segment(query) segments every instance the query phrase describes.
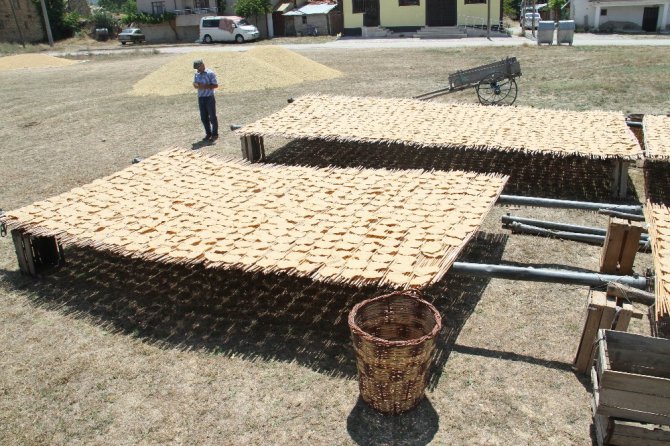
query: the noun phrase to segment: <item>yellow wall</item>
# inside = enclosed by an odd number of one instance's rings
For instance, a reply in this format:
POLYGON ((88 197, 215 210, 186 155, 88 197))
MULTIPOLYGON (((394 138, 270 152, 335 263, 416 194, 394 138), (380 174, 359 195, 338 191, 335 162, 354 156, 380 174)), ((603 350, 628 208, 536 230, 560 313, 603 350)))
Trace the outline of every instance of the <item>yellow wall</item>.
POLYGON ((363 26, 363 13, 352 14, 352 0, 343 0, 343 10, 344 28, 359 28, 363 26))
POLYGON ((391 27, 396 26, 424 26, 425 22, 426 0, 420 0, 420 5, 416 6, 399 6, 399 0, 380 0, 380 20, 381 26, 387 26, 391 27))
MULTIPOLYGON (((463 0, 457 0, 458 25, 472 24, 473 17, 481 21, 481 23, 486 24, 487 18, 487 4, 470 4, 466 5, 463 0)), ((493 25, 498 23, 500 19, 500 0, 491 0, 491 24, 493 25)))
MULTIPOLYGON (((420 0, 420 6, 398 6, 398 0, 380 0, 380 23, 383 27, 406 26, 425 26, 426 22, 426 0, 420 0)), ((465 5, 464 0, 457 0, 457 10, 459 25, 471 22, 473 17, 485 25, 487 18, 487 4, 471 4, 465 5)), ((352 14, 352 0, 343 0, 344 24, 346 28, 357 28, 363 26, 363 13, 352 14)), ((497 24, 499 20, 500 8, 500 2, 503 0, 491 0, 491 24, 497 24)))

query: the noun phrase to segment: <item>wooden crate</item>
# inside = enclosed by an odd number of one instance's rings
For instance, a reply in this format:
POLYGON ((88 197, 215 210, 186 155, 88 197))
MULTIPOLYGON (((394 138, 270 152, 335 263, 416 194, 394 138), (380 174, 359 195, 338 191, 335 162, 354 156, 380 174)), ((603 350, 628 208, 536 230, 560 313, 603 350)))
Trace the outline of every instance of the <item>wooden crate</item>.
POLYGON ((598 402, 594 412, 600 415, 648 423, 670 425, 670 340, 610 330, 600 330, 596 359, 594 382, 594 392, 598 391, 598 402))
POLYGON ((585 322, 581 338, 573 364, 573 368, 577 373, 584 374, 588 373, 592 365, 596 349, 596 341, 599 329, 610 329, 615 318, 616 314, 616 298, 607 296, 606 293, 598 291, 592 291, 590 295, 587 307, 585 322))

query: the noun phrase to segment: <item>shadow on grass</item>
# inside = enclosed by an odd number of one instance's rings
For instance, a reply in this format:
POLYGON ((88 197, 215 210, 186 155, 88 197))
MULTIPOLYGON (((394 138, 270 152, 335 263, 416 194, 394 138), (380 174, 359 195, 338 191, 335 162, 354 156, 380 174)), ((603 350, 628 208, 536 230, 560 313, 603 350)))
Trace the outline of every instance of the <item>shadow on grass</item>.
POLYGON ((430 443, 439 428, 439 417, 428 398, 424 398, 417 407, 407 413, 396 416, 382 415, 371 408, 359 398, 347 419, 347 429, 350 436, 357 444, 368 446, 384 445, 407 446, 421 446, 430 443))
MULTIPOLYGON (((356 367, 347 320, 348 313, 357 302, 392 290, 374 287, 359 288, 322 283, 287 275, 250 273, 171 265, 120 257, 91 250, 70 248, 65 252, 66 266, 38 280, 31 281, 10 272, 4 272, 5 278, 13 287, 34 294, 35 304, 101 324, 109 331, 122 333, 165 348, 196 349, 214 353, 248 358, 294 362, 328 375, 356 378, 356 367)), ((426 290, 424 298, 435 305, 443 316, 443 328, 438 338, 434 365, 431 371, 429 385, 435 387, 449 355, 449 351, 465 322, 473 311, 489 281, 481 278, 449 276, 426 290)), ((460 257, 469 261, 498 262, 508 237, 478 232, 460 257)))
MULTIPOLYGON (((400 169, 411 169, 462 170, 483 173, 498 173, 511 176, 503 194, 577 200, 611 202, 610 189, 613 176, 612 161, 591 159, 576 156, 556 157, 536 154, 532 155, 519 152, 507 152, 407 147, 399 144, 387 145, 371 143, 342 143, 330 141, 314 141, 294 140, 270 153, 265 160, 269 163, 323 167, 331 166, 400 169)), ((637 193, 629 180, 628 201, 635 200, 637 193)))

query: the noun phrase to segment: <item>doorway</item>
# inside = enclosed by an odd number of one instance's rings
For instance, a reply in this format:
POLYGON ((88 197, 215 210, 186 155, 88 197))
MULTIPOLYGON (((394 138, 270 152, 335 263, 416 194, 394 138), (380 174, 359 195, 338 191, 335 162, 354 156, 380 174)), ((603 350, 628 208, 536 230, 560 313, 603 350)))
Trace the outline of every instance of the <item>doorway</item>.
POLYGON ((379 0, 365 0, 365 11, 363 19, 363 25, 366 27, 376 27, 380 25, 380 6, 379 0))
POLYGON ((647 32, 657 32, 657 27, 659 15, 659 7, 657 6, 655 7, 646 7, 644 8, 642 25, 642 29, 647 32))
POLYGON ((457 26, 457 9, 456 0, 426 0, 426 26, 457 26))

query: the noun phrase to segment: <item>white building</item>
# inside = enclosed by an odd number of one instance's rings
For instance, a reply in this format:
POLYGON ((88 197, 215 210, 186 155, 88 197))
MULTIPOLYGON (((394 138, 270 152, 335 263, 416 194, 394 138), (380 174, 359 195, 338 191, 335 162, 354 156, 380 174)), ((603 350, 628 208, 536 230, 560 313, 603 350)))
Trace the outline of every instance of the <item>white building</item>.
POLYGON ((639 30, 650 32, 665 31, 668 27, 670 4, 670 0, 571 0, 571 17, 577 25, 589 30, 610 31, 628 30, 632 31, 639 30))

